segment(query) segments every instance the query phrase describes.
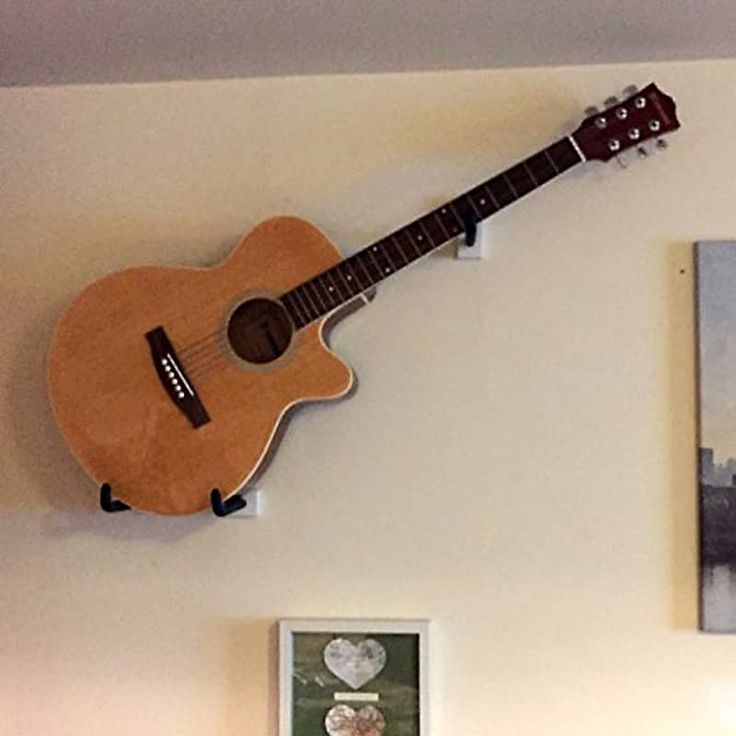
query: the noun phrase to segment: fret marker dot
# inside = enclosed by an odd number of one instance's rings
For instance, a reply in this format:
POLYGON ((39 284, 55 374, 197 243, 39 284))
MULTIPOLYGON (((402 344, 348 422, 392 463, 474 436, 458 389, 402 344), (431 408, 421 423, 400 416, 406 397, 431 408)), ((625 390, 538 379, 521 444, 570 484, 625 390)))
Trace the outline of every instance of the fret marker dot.
POLYGON ((334 287, 330 286, 328 286, 328 290, 329 292, 333 292, 334 291, 334 287))
POLYGON ((386 268, 385 271, 386 273, 390 273, 391 271, 391 269, 390 268, 386 268))
POLYGON ((480 203, 481 205, 485 205, 486 204, 486 200, 484 199, 480 199, 480 203))
POLYGON ((423 240, 423 236, 422 235, 418 235, 417 238, 418 241, 422 241, 423 240))
POLYGON ((352 280, 352 276, 351 275, 347 275, 347 280, 350 281, 352 280))
POLYGON ((442 208, 441 211, 442 214, 445 214, 447 210, 445 209, 447 208, 442 208))

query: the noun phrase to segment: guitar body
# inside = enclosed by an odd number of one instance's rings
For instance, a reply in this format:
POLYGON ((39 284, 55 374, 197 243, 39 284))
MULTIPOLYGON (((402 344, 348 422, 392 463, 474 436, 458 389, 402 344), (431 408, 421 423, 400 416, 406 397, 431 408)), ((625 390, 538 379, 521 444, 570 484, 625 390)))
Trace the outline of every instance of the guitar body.
POLYGON ((115 497, 138 509, 174 515, 194 513, 209 507, 211 489, 218 488, 225 499, 243 486, 263 462, 286 410, 300 402, 338 398, 348 393, 353 381, 351 369, 328 350, 322 335, 326 317, 296 331, 281 308, 277 296, 341 261, 341 254, 319 230, 301 219, 281 217, 268 220, 253 230, 224 262, 213 268, 132 268, 101 279, 89 286, 64 313, 55 333, 49 357, 49 386, 55 417, 75 457, 97 483, 110 483, 115 497))

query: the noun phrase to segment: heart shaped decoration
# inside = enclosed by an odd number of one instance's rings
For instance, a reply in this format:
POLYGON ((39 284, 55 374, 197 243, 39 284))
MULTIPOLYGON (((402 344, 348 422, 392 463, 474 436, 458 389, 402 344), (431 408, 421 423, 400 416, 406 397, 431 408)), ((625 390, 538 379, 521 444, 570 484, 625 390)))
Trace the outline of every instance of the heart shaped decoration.
POLYGON ((355 645, 347 639, 337 638, 329 642, 323 652, 323 659, 328 669, 340 679, 356 690, 375 678, 385 667, 387 658, 386 651, 380 643, 372 639, 365 639, 355 645))
POLYGON ((342 704, 334 707, 328 712, 325 718, 325 728, 328 736, 380 736, 384 730, 386 725, 385 717, 379 709, 372 705, 366 706, 357 711, 346 705, 342 704))

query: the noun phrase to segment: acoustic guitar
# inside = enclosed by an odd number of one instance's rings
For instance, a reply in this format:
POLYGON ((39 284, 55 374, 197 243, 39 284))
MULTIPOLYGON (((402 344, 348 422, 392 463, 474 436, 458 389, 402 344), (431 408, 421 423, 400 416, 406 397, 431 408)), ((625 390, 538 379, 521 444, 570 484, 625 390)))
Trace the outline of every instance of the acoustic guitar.
POLYGON ((345 259, 317 227, 295 217, 274 217, 255 227, 223 262, 213 268, 131 268, 93 282, 65 311, 54 334, 48 365, 50 394, 56 420, 74 456, 107 496, 107 510, 134 508, 171 515, 190 514, 211 507, 221 516, 243 505, 241 491, 264 463, 288 411, 303 402, 344 397, 354 384, 351 368, 330 351, 323 336, 326 323, 361 301, 376 285, 463 234, 472 236, 478 223, 579 164, 591 160, 606 161, 633 147, 644 157, 646 142, 666 143, 659 137, 679 127, 673 100, 651 84, 621 101, 610 99, 603 111, 592 110, 573 133, 345 259))

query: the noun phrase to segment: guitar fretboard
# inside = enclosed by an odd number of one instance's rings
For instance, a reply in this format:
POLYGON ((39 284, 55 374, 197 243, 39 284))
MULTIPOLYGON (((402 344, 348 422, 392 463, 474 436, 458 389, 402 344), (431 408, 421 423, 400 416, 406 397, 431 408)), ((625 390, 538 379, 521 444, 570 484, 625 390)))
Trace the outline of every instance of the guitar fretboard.
POLYGON ((385 279, 467 231, 471 227, 558 176, 583 160, 570 138, 566 137, 385 237, 282 295, 280 299, 297 327, 301 328, 347 303, 385 279))

